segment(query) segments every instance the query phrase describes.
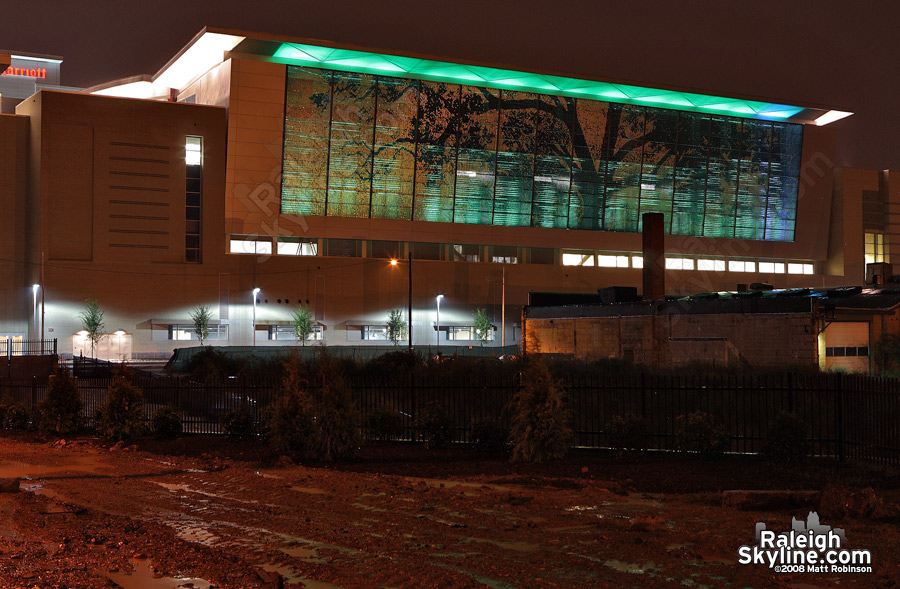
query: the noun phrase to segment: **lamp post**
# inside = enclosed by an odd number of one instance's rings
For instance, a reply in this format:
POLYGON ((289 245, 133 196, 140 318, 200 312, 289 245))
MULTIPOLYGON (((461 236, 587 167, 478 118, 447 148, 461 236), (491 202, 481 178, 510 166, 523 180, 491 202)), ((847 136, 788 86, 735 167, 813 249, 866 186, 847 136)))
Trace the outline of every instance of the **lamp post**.
POLYGON ((260 287, 255 287, 252 292, 253 313, 252 322, 252 337, 253 345, 255 348, 256 342, 256 319, 257 297, 260 291, 260 287))
POLYGON ((440 307, 441 299, 445 297, 442 293, 436 296, 436 341, 439 352, 440 336, 440 307))

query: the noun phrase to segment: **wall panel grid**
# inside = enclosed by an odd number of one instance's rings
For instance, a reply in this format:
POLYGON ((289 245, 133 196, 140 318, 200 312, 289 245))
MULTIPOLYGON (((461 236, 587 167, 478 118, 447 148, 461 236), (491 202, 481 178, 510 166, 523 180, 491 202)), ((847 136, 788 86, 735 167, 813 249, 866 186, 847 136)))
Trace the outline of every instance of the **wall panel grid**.
POLYGON ((802 133, 802 125, 657 108, 376 75, 291 66, 287 68, 284 132, 284 171, 281 209, 286 214, 412 220, 492 225, 639 232, 642 212, 664 212, 668 234, 778 241, 794 240, 802 133))

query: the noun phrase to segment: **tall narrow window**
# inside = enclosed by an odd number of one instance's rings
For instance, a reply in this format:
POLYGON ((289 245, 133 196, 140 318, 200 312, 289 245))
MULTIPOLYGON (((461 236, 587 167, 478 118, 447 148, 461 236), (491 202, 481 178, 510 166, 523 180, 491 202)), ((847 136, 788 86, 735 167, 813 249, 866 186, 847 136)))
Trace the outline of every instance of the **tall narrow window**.
POLYGON ((886 260, 884 244, 884 235, 880 233, 865 233, 865 263, 872 263, 885 262, 886 260))
POLYGON ((185 261, 192 263, 201 263, 201 230, 202 176, 202 137, 187 136, 185 146, 185 168, 186 174, 185 197, 185 217, 186 221, 185 230, 185 261))

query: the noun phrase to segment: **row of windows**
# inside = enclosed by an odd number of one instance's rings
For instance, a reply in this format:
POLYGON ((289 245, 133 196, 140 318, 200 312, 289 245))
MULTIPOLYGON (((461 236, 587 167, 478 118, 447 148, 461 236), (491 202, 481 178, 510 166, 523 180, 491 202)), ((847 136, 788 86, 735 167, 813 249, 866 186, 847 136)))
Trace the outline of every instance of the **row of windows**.
MULTIPOLYGON (((197 334, 193 324, 174 324, 169 326, 168 335, 169 340, 183 341, 198 340, 197 334)), ((280 341, 299 341, 292 326, 274 325, 268 327, 268 339, 280 341)), ((225 324, 209 326, 209 334, 206 341, 227 341, 229 337, 229 326, 225 324)), ((323 326, 313 326, 312 331, 307 338, 307 341, 323 341, 323 326)))
MULTIPOLYGON (((550 248, 522 248, 514 246, 486 246, 466 244, 446 244, 417 242, 406 244, 394 241, 333 239, 322 240, 325 246, 320 250, 319 240, 312 238, 292 238, 276 237, 274 250, 280 255, 301 255, 316 256, 322 250, 326 256, 363 257, 364 248, 368 258, 395 259, 405 258, 404 245, 412 252, 414 259, 516 264, 521 263, 613 268, 643 268, 643 256, 628 253, 599 253, 591 251, 561 250, 557 262, 557 250, 550 248)), ((815 274, 814 264, 807 262, 736 260, 717 258, 696 258, 669 256, 666 260, 666 270, 687 270, 773 274, 815 274)), ((268 238, 263 239, 246 236, 231 236, 229 253, 240 254, 272 255, 274 242, 268 238)))
MULTIPOLYGON (((702 258, 672 257, 666 257, 665 266, 667 270, 686 270, 757 273, 770 274, 815 274, 813 263, 777 261, 757 261, 702 258)), ((574 252, 563 250, 562 257, 562 264, 569 266, 593 266, 611 268, 643 268, 643 257, 626 254, 595 254, 591 252, 574 252)))
POLYGON ((869 356, 869 348, 866 346, 862 347, 826 347, 826 357, 850 357, 869 356))
POLYGON ((639 232, 642 212, 664 212, 669 234, 792 242, 794 238, 802 135, 802 125, 488 88, 291 66, 287 67, 281 212, 287 214, 413 220, 450 223, 639 232))
MULTIPOLYGON (((475 326, 449 326, 441 329, 441 331, 446 333, 445 339, 449 341, 479 341, 476 332, 475 326)), ((388 341, 387 327, 383 325, 366 325, 361 327, 361 339, 369 341, 388 341)), ((486 335, 485 341, 494 341, 494 331, 489 331, 486 335)), ((401 335, 400 340, 406 340, 407 336, 405 327, 401 335)))

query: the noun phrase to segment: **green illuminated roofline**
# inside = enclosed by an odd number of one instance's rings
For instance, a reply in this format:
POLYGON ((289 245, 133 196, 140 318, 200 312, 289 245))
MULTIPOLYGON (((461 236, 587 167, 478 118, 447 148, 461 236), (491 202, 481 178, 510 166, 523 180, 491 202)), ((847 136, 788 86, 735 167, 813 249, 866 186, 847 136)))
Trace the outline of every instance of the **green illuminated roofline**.
POLYGON ((457 64, 446 62, 346 49, 339 49, 296 43, 281 43, 273 55, 275 61, 282 63, 373 74, 429 80, 495 88, 592 99, 618 103, 635 104, 687 111, 712 113, 767 120, 787 120, 807 110, 803 107, 669 90, 658 89, 615 83, 593 81, 480 66, 457 64))

